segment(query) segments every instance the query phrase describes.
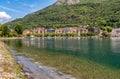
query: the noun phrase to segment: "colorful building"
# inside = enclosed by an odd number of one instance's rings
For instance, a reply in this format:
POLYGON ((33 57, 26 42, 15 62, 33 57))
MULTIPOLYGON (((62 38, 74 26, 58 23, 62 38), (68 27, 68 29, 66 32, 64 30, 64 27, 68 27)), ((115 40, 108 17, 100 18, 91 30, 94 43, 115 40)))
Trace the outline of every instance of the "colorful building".
POLYGON ((30 30, 27 29, 23 31, 22 35, 27 35, 31 33, 30 30))

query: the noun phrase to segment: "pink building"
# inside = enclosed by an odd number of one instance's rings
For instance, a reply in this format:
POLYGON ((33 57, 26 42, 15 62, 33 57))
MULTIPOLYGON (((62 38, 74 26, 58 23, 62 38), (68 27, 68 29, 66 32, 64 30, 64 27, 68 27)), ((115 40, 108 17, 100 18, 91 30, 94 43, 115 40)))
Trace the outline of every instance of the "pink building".
POLYGON ((55 30, 55 33, 59 33, 58 34, 62 33, 63 29, 61 28, 59 28, 55 30))
POLYGON ((45 30, 44 28, 39 27, 34 29, 33 28, 32 33, 43 34, 44 34, 45 30))
POLYGON ((22 35, 26 35, 31 33, 30 30, 27 29, 23 31, 22 35))

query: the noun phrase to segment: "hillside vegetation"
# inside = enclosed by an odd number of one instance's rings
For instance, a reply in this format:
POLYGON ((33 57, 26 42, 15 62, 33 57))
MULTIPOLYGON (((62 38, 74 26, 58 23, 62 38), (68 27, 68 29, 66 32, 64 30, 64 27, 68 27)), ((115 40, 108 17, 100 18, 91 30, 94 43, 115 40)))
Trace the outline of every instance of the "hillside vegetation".
POLYGON ((80 2, 76 4, 70 5, 55 5, 55 4, 50 6, 46 8, 33 13, 28 15, 23 18, 17 19, 11 22, 5 24, 3 25, 7 25, 11 27, 15 26, 17 23, 21 23, 24 27, 25 28, 29 28, 31 29, 36 27, 55 28, 63 27, 76 26, 89 26, 100 27, 107 26, 116 27, 120 27, 120 0, 80 0, 80 2))

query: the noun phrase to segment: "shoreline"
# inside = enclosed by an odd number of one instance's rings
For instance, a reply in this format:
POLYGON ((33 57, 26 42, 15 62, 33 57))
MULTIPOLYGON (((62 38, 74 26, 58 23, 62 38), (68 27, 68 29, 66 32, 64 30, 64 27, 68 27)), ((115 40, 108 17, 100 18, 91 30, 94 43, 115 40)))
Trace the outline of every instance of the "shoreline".
POLYGON ((15 58, 19 65, 20 64, 22 66, 23 70, 24 71, 26 76, 27 76, 28 79, 78 79, 76 78, 71 75, 63 73, 59 71, 55 68, 46 66, 43 66, 39 63, 32 61, 32 59, 22 56, 17 55, 17 51, 15 50, 11 50, 13 49, 9 48, 9 46, 7 47, 8 51, 10 51, 13 55, 14 57, 15 55, 15 58))
POLYGON ((96 38, 94 39, 98 38, 100 39, 107 38, 116 38, 114 37, 102 37, 96 36, 92 36, 78 37, 66 36, 67 37, 63 36, 64 37, 60 36, 62 37, 58 36, 53 37, 47 36, 49 37, 0 37, 0 40, 13 39, 22 39, 27 38, 32 39, 36 38, 47 39, 92 39, 96 38))
POLYGON ((21 67, 16 61, 16 60, 12 54, 8 51, 4 43, 0 41, 0 79, 26 79, 26 78, 23 71, 21 67))

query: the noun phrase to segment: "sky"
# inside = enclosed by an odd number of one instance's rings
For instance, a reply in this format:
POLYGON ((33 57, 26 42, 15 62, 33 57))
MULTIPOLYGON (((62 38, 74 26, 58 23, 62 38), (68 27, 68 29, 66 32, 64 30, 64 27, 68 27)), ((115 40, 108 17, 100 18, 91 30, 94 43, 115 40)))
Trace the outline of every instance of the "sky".
POLYGON ((17 18, 21 18, 28 14, 29 14, 36 11, 44 8, 56 2, 58 0, 0 0, 0 23, 3 23, 1 24, 8 22, 17 18))

